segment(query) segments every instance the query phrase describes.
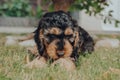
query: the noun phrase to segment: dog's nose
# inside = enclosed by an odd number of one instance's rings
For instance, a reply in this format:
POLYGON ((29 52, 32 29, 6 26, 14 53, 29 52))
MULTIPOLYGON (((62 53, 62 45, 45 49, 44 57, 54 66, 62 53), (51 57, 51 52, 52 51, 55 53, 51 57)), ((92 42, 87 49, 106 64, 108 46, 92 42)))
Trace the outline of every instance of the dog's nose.
POLYGON ((57 42, 57 47, 58 45, 57 50, 63 50, 64 48, 65 43, 64 42, 62 39, 60 42, 57 42))
POLYGON ((61 51, 56 54, 59 56, 63 56, 65 54, 63 53, 65 52, 61 51))

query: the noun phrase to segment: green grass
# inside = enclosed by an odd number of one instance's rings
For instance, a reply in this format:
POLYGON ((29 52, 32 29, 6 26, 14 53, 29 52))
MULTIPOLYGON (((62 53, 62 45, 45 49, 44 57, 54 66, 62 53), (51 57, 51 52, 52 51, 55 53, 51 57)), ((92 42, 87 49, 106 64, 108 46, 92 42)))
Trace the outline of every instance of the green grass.
POLYGON ((76 64, 77 64, 77 68, 76 71, 70 72, 68 72, 60 68, 47 67, 42 69, 32 69, 24 68, 25 63, 24 62, 24 58, 27 53, 26 49, 24 47, 16 46, 4 46, 5 38, 6 35, 9 35, 7 34, 0 34, 0 80, 120 80, 120 73, 118 73, 115 71, 110 71, 109 68, 118 69, 120 70, 120 48, 116 49, 106 49, 102 48, 92 53, 94 54, 88 55, 85 57, 81 56, 76 64), (111 72, 106 75, 104 75, 105 72, 109 72, 107 71, 111 72))

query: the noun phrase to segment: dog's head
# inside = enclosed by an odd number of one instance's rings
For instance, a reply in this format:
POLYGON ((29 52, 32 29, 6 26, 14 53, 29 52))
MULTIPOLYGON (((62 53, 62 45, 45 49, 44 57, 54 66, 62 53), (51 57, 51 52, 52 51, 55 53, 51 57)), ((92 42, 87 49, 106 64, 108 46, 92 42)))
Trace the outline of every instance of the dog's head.
POLYGON ((74 26, 73 24, 74 24, 72 20, 71 16, 69 16, 69 14, 62 11, 58 11, 56 12, 46 13, 41 19, 39 23, 39 25, 36 31, 35 32, 35 41, 37 44, 40 55, 42 55, 47 54, 50 58, 55 59, 59 58, 60 57, 69 57, 71 56, 73 51, 74 51, 75 47, 77 47, 79 42, 79 35, 77 27, 74 26))

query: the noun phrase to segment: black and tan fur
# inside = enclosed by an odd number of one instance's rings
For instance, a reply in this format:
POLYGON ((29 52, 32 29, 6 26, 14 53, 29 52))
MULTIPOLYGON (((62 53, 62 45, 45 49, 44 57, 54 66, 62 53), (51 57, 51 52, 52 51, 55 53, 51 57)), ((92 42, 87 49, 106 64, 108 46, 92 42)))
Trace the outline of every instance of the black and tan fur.
POLYGON ((42 56, 48 59, 49 58, 55 60, 62 57, 70 57, 76 59, 78 58, 80 54, 83 54, 87 52, 90 53, 94 50, 94 42, 92 38, 84 29, 79 26, 78 25, 76 21, 72 19, 72 18, 68 13, 61 11, 57 11, 55 12, 50 12, 45 14, 41 19, 39 23, 39 25, 35 32, 35 36, 34 37, 40 56, 42 56))

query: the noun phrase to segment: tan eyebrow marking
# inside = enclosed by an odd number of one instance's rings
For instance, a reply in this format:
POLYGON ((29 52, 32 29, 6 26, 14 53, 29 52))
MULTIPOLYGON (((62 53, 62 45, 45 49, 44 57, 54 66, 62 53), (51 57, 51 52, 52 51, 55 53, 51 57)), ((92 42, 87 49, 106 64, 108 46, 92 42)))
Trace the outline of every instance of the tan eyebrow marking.
POLYGON ((64 33, 65 35, 69 35, 73 34, 73 30, 71 28, 67 28, 64 33))
POLYGON ((50 31, 51 34, 59 35, 61 32, 62 31, 58 28, 54 28, 50 29, 50 31))

